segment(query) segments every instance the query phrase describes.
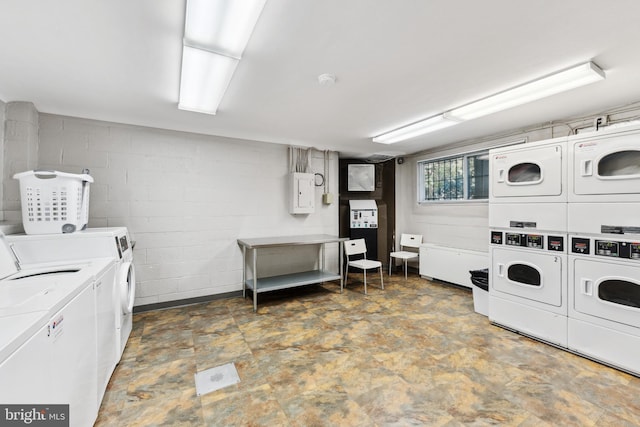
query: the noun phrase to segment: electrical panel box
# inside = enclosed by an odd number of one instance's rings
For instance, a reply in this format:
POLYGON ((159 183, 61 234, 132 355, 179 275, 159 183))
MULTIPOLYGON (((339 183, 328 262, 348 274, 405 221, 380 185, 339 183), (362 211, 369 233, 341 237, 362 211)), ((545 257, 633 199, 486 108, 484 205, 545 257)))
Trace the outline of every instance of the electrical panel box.
POLYGON ((307 214, 315 212, 315 175, 311 173, 301 173, 295 172, 290 174, 290 186, 291 190, 290 195, 290 214, 307 214))

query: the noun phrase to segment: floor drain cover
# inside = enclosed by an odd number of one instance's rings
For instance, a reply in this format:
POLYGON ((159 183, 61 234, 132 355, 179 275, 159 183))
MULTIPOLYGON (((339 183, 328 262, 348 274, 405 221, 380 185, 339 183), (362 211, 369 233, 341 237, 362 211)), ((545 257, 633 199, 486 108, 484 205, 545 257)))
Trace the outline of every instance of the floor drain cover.
POLYGON ((240 379, 236 369, 234 363, 229 363, 227 364, 212 368, 199 372, 195 374, 195 379, 197 395, 200 396, 240 382, 240 379))

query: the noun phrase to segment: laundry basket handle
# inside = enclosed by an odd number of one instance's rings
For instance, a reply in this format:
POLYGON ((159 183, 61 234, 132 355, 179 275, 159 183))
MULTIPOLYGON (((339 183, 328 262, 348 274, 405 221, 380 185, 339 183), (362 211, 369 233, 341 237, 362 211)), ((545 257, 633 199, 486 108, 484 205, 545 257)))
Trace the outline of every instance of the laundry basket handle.
POLYGON ((57 173, 56 171, 48 170, 34 170, 34 176, 39 179, 52 179, 57 177, 57 173))

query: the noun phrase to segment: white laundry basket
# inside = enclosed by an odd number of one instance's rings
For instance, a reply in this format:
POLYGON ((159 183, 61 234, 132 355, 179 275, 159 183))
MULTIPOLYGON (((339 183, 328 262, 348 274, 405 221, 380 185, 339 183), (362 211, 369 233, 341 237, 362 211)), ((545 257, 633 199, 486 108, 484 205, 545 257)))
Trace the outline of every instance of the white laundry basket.
POLYGON ((86 228, 89 214, 89 184, 93 182, 93 178, 88 173, 78 174, 73 174, 55 171, 33 170, 15 174, 13 178, 19 180, 20 188, 23 225, 26 234, 50 234, 69 233, 86 228))

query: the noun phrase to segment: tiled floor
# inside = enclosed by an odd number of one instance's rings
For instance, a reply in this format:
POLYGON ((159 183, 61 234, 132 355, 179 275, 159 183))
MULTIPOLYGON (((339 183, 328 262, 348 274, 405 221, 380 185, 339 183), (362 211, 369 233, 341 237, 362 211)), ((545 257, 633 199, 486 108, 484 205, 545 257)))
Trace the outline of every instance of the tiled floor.
POLYGON ((491 325, 486 317, 474 313, 470 291, 427 281, 414 275, 406 282, 400 273, 386 279, 384 291, 371 286, 366 297, 360 284, 351 283, 342 295, 335 284, 302 288, 291 294, 261 294, 258 313, 253 312, 250 299, 235 298, 179 308, 137 314, 134 318, 134 330, 122 361, 113 376, 101 408, 97 426, 142 426, 165 425, 204 426, 373 426, 437 425, 452 426, 482 425, 557 426, 640 426, 640 379, 491 325), (196 396, 194 373, 234 361, 242 382, 200 397, 196 396))

